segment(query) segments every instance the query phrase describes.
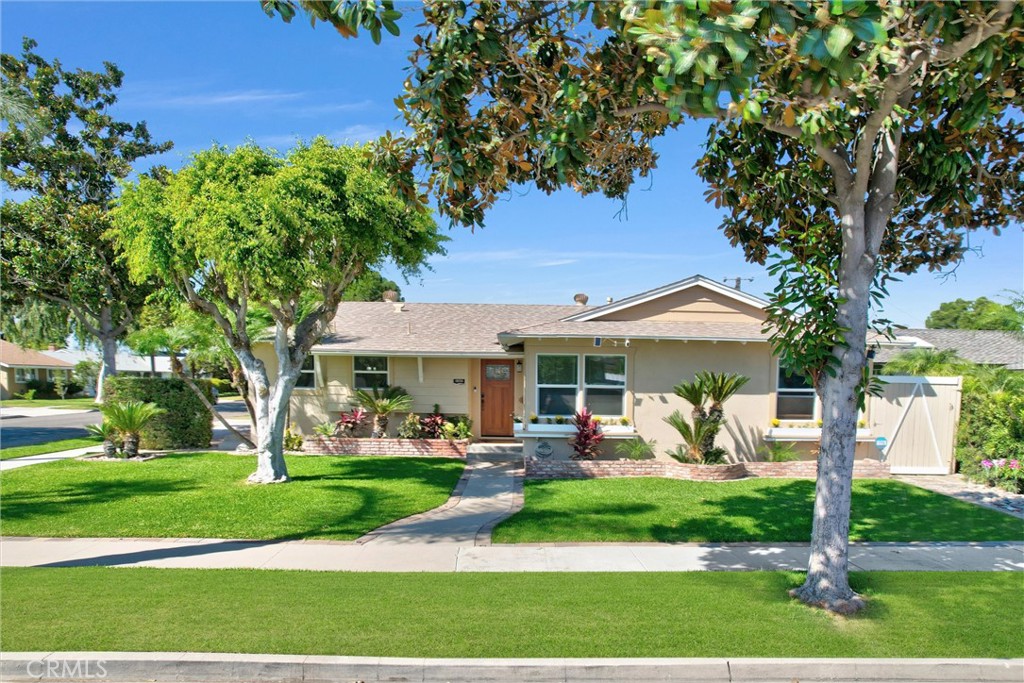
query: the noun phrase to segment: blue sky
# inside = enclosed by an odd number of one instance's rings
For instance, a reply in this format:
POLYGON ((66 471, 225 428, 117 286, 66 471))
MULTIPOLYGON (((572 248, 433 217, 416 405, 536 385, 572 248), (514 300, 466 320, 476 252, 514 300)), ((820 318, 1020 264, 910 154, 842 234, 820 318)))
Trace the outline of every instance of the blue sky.
MULTIPOLYGON (((0 46, 4 52, 19 52, 22 35, 33 36, 46 59, 58 58, 67 66, 98 70, 104 60, 116 63, 127 74, 116 113, 124 121, 146 120, 155 138, 174 140, 176 149, 150 162, 178 166, 194 151, 216 143, 234 145, 248 139, 284 150, 297 138, 324 134, 339 142, 362 142, 402 126, 391 101, 400 93, 411 30, 376 47, 368 38, 345 40, 326 26, 314 30, 300 17, 290 25, 265 17, 256 1, 220 3, 4 2, 0 6, 0 46)), ((587 292, 594 304, 610 296, 616 299, 698 273, 717 280, 736 277, 751 278, 742 288, 761 295, 773 286, 763 267, 747 264, 717 229, 720 213, 703 201, 705 187, 692 170, 706 126, 693 123, 659 141, 660 167, 651 180, 636 185, 622 214, 620 202, 563 192, 550 196, 533 189, 514 193, 489 213, 484 230, 451 229, 448 257, 433 260, 433 270, 401 287, 408 301, 570 303, 575 292, 587 292)), ((972 237, 972 251, 951 277, 922 272, 892 286, 886 314, 901 324, 918 327, 941 301, 982 296, 997 298, 1007 289, 1024 289, 1024 235, 1018 225, 998 236, 979 233, 972 237)))

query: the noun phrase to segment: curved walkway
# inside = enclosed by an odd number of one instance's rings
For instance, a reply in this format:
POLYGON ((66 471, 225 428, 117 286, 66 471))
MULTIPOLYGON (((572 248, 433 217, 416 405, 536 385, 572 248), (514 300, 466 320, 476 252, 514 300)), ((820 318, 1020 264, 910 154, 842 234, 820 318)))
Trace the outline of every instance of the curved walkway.
POLYGON ((427 544, 490 545, 490 531, 495 525, 522 508, 522 470, 520 465, 505 461, 490 460, 470 455, 463 476, 448 502, 439 507, 392 523, 375 530, 357 540, 359 544, 427 544))
POLYGON ((1024 519, 1024 494, 1019 494, 969 481, 960 474, 951 475, 898 475, 894 479, 967 502, 1024 519))

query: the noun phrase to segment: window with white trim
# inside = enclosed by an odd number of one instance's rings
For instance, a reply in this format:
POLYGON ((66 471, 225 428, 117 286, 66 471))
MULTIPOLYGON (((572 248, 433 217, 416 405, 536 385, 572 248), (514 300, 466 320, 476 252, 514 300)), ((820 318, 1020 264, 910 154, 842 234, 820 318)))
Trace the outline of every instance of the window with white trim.
POLYGON ((15 382, 19 384, 25 384, 31 381, 35 381, 38 377, 36 368, 16 368, 15 373, 15 382))
POLYGON ((353 358, 354 378, 353 385, 355 389, 365 389, 384 388, 388 386, 388 358, 384 356, 357 356, 353 358))
POLYGON ((584 361, 584 381, 583 404, 589 408, 594 415, 603 416, 620 416, 625 414, 626 360, 625 355, 586 355, 584 361))
POLYGON ((316 388, 317 384, 316 379, 316 365, 314 357, 310 353, 303 363, 295 388, 316 388))
POLYGON ((537 359, 536 375, 537 383, 537 413, 542 416, 570 416, 575 413, 578 393, 578 357, 573 355, 538 354, 537 359))
POLYGON ((797 373, 791 372, 780 365, 778 376, 776 418, 780 420, 812 420, 816 418, 817 395, 812 383, 809 379, 797 373))

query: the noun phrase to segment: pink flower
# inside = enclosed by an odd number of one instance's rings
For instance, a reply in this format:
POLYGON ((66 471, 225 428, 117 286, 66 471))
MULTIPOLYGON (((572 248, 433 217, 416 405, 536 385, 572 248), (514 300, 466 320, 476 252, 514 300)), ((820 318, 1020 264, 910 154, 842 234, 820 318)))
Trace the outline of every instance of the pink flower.
POLYGON ((1009 463, 1009 468, 1013 470, 1021 469, 1020 468, 1021 466, 1019 461, 1017 460, 1011 460, 1009 463))
POLYGON ((989 469, 993 467, 994 465, 993 461, 989 460, 990 459, 986 459, 981 461, 981 466, 985 469, 989 469))

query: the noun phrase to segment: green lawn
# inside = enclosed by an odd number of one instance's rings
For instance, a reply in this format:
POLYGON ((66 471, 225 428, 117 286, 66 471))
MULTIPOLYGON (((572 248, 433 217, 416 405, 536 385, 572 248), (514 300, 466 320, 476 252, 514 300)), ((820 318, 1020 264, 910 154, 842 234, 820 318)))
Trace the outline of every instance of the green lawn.
POLYGON ((1010 658, 1024 656, 1024 594, 1019 573, 876 572, 851 575, 852 586, 870 599, 868 608, 854 618, 833 617, 790 600, 785 591, 800 584, 801 574, 784 572, 708 573, 512 573, 398 574, 284 571, 91 568, 6 568, 1 571, 3 624, 0 647, 5 651, 177 651, 427 657, 905 657, 1010 658))
POLYGON ((352 540, 379 526, 444 503, 464 469, 462 461, 436 458, 311 457, 295 456, 287 458, 291 483, 258 487, 244 482, 255 469, 255 457, 220 453, 199 454, 177 454, 145 462, 116 462, 58 461, 6 472, 0 481, 0 530, 5 535, 72 537, 198 537, 252 539, 310 538, 352 540))
POLYGON ((51 453, 92 446, 97 446, 101 445, 101 440, 93 437, 78 438, 54 441, 38 444, 0 449, 0 460, 4 460, 35 455, 51 453))
MULTIPOLYGON (((616 479, 526 481, 524 509, 500 525, 494 532, 494 541, 504 543, 542 542, 728 542, 757 541, 762 542, 809 541, 815 481, 807 480, 752 479, 721 483, 690 482, 655 478, 620 478, 616 479)), ((850 536, 856 541, 975 541, 1024 539, 1024 521, 893 480, 858 480, 854 482, 850 536)))
POLYGON ((34 399, 30 401, 23 399, 11 399, 0 401, 0 408, 6 409, 30 407, 35 408, 51 407, 56 408, 79 409, 84 409, 88 410, 97 409, 97 405, 94 398, 88 397, 83 398, 53 399, 34 399))

